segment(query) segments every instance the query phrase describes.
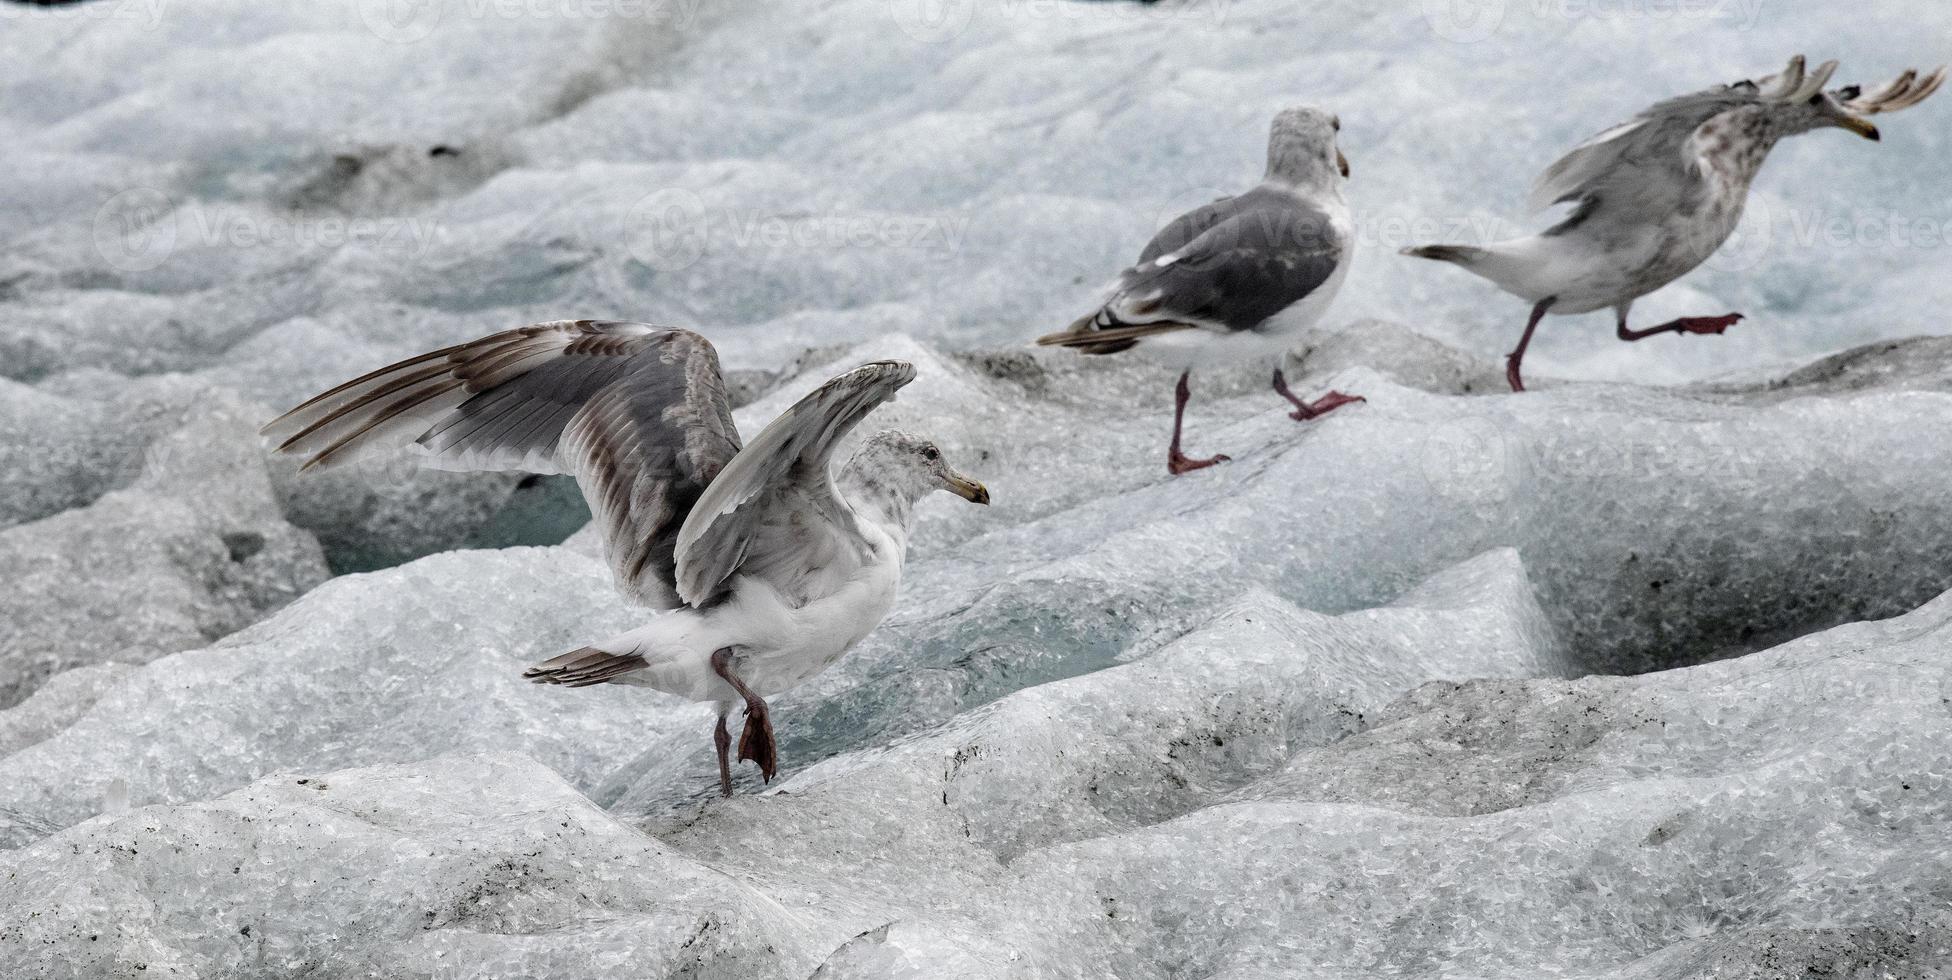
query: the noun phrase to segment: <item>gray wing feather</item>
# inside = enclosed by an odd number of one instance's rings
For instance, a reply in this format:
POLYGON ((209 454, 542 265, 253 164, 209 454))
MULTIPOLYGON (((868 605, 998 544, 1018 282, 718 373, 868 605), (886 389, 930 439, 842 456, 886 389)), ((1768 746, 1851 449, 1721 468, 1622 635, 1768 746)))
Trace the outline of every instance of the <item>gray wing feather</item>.
POLYGON ((1183 248, 1199 236, 1237 211, 1236 197, 1228 195, 1179 216, 1162 228, 1143 249, 1135 268, 1147 265, 1162 255, 1183 248))
POLYGON ((1332 276, 1345 251, 1328 214, 1285 192, 1264 187, 1196 209, 1169 224, 1143 252, 1140 263, 1125 272, 1108 307, 1115 321, 1126 323, 1181 321, 1229 330, 1248 330, 1313 292, 1332 276))
MULTIPOLYGON (((1756 103, 1760 99, 1754 82, 1720 86, 1657 103, 1625 123, 1601 133, 1579 145, 1551 165, 1535 180, 1527 205, 1535 212, 1559 203, 1573 202, 1589 212, 1599 200, 1616 199, 1626 206, 1643 206, 1652 202, 1641 201, 1649 187, 1685 188, 1694 186, 1699 175, 1697 164, 1686 153, 1687 142, 1704 123, 1727 111, 1756 103)), ((1578 223, 1577 217, 1561 228, 1578 223)))
POLYGON ((688 331, 617 321, 573 320, 534 324, 392 364, 313 398, 263 428, 281 453, 307 455, 306 468, 338 465, 385 450, 410 447, 430 467, 457 470, 512 470, 574 474, 604 534, 609 561, 620 589, 643 604, 666 609, 682 604, 673 585, 675 536, 691 505, 740 449, 714 350, 705 338, 688 331))
POLYGON ((890 399, 916 375, 912 364, 877 360, 829 381, 775 419, 722 471, 693 506, 676 538, 676 592, 695 606, 710 602, 736 574, 758 574, 792 596, 808 572, 830 566, 861 546, 851 511, 836 494, 829 469, 835 445, 872 410, 890 399))
POLYGON ((627 594, 653 608, 674 608, 686 602, 676 584, 676 543, 682 524, 698 500, 741 451, 715 352, 705 338, 687 331, 667 331, 646 350, 630 359, 622 377, 597 391, 568 422, 562 434, 562 457, 570 463, 585 497, 602 529, 614 579, 627 594))

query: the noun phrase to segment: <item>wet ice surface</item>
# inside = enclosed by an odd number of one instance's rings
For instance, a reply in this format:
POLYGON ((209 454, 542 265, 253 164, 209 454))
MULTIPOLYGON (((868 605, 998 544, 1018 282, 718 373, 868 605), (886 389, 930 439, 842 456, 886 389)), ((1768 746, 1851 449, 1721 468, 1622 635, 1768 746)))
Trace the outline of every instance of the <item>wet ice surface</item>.
MULTIPOLYGON (((1949 924, 1932 896, 1944 881, 1944 775, 1951 760, 1945 599, 1896 621, 1848 626, 1745 658, 1637 678, 1517 679, 1427 683, 1377 709, 1404 676, 1554 667, 1520 569, 1508 552, 1486 555, 1383 609, 1329 618, 1251 594, 1157 651, 1119 666, 1017 692, 910 739, 867 746, 792 772, 777 790, 648 821, 596 805, 530 756, 547 738, 510 739, 423 761, 329 771, 298 766, 217 798, 110 814, 0 856, 8 965, 28 976, 242 975, 255 971, 390 976, 576 976, 618 970, 710 976, 1556 976, 1587 977, 1927 976, 1943 965, 1949 924)), ((659 742, 658 722, 610 704, 609 737, 659 742)), ((564 720, 577 728, 603 709, 586 707, 564 720)), ((698 765, 658 778, 705 779, 698 765)))
MULTIPOLYGON (((902 600, 888 623, 828 673, 776 702, 786 773, 767 793, 744 767, 739 798, 716 800, 706 708, 633 688, 564 691, 521 683, 522 665, 635 623, 582 539, 561 547, 452 552, 323 584, 270 618, 206 649, 49 687, 0 719, 0 832, 6 835, 0 959, 27 975, 243 974, 268 969, 405 976, 581 975, 608 968, 734 976, 1052 975, 1741 977, 1935 965, 1952 923, 1920 901, 1947 872, 1942 794, 1952 743, 1946 599, 1897 620, 1841 626, 1757 654, 1638 677, 1573 677, 1713 659, 1850 619, 1896 614, 1949 585, 1931 559, 1952 545, 1934 450, 1952 417, 1941 378, 1872 370, 1876 352, 1851 361, 1887 383, 1810 395, 1564 385, 1518 397, 1474 397, 1406 387, 1362 367, 1299 375, 1370 398, 1317 423, 1297 424, 1246 374, 1209 378, 1191 435, 1235 462, 1182 479, 1162 475, 1163 378, 1147 366, 1008 352, 948 355, 896 335, 835 357, 906 356, 922 374, 876 421, 928 432, 995 493, 986 511, 944 496, 926 503, 902 600)), ((817 362, 737 414, 749 431, 835 369, 817 362)), ((1440 351, 1405 376, 1476 378, 1470 358, 1440 351)), ((1406 343, 1376 323, 1378 345, 1406 343)))
POLYGON ((1779 148, 1731 248, 1636 314, 1750 313, 1728 336, 1615 343, 1602 316, 1552 322, 1533 347, 1537 392, 1494 398, 1522 309, 1456 270, 1394 258, 1398 244, 1489 237, 1554 153, 1661 96, 1775 68, 1792 51, 1843 58, 1850 81, 1937 61, 1945 9, 1905 10, 1906 31, 1856 10, 1741 5, 945 4, 844 0, 782 16, 688 4, 621 5, 606 19, 533 6, 97 2, 57 12, 1 8, 0 94, 0 553, 0 976, 700 976, 1929 977, 1949 969, 1946 830, 1952 510, 1944 493, 1952 366, 1936 330, 1946 304, 1943 103, 1890 119, 1882 146, 1819 133, 1779 148), (379 364, 508 326, 573 314, 697 326, 720 344, 748 434, 829 375, 876 356, 914 360, 921 377, 871 423, 923 431, 994 491, 994 507, 927 501, 896 613, 852 655, 776 705, 785 779, 717 801, 706 709, 637 689, 551 690, 520 683, 521 666, 640 621, 611 591, 586 533, 557 548, 457 549, 561 539, 579 515, 561 483, 377 463, 307 478, 264 458, 251 429, 281 407, 379 364), (1023 350, 1023 340, 1070 320, 1166 217, 1254 179, 1269 115, 1298 100, 1342 114, 1362 243, 1342 302, 1288 368, 1309 396, 1333 386, 1369 400, 1300 426, 1250 370, 1196 377, 1188 448, 1235 462, 1176 481, 1162 475, 1171 378, 1146 364, 1023 350), (1717 379, 1667 391, 1608 382, 1717 379))

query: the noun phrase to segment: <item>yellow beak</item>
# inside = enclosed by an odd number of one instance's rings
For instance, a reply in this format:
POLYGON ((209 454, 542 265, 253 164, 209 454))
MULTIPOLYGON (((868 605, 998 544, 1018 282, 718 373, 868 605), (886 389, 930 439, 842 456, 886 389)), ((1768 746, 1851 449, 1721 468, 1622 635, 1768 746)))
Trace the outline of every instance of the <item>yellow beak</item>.
POLYGON ((990 503, 989 493, 984 485, 952 472, 946 479, 946 487, 949 491, 974 503, 985 505, 990 503))
POLYGON ((1879 129, 1868 120, 1855 116, 1846 115, 1839 120, 1838 125, 1872 141, 1881 141, 1881 136, 1879 129))

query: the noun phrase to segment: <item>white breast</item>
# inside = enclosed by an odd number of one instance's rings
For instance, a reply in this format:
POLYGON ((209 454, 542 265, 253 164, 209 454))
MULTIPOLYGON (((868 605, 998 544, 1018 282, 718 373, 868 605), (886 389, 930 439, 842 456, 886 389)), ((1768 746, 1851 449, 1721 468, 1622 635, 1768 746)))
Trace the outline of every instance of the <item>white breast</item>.
POLYGON ((734 599, 726 608, 724 640, 738 648, 741 676, 763 697, 788 690, 817 675, 874 630, 892 609, 899 587, 905 549, 903 543, 863 520, 863 530, 874 546, 870 559, 820 591, 824 596, 796 607, 762 581, 740 581, 734 588, 734 599))

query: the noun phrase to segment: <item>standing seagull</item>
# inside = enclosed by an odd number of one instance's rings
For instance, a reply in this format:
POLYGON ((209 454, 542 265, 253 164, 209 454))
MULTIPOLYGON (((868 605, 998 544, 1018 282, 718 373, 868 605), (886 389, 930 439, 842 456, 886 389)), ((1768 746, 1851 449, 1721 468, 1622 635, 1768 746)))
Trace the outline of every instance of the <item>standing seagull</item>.
POLYGON ((1722 86, 1658 103, 1630 121, 1593 137, 1550 166, 1535 183, 1529 202, 1534 212, 1562 202, 1574 205, 1569 218, 1537 235, 1482 247, 1439 245, 1404 249, 1404 254, 1454 263, 1534 305, 1521 340, 1508 357, 1507 378, 1513 391, 1523 391, 1520 364, 1535 329, 1546 314, 1571 315, 1613 307, 1620 340, 1636 341, 1662 333, 1720 334, 1742 314, 1685 318, 1635 331, 1626 325, 1632 301, 1670 283, 1711 256, 1738 226, 1750 185, 1777 140, 1824 127, 1838 127, 1878 141, 1880 132, 1866 117, 1913 106, 1934 93, 1945 77, 1944 67, 1923 78, 1911 70, 1867 96, 1856 86, 1823 91, 1838 62, 1830 61, 1807 73, 1800 54, 1779 75, 1722 86))
POLYGON ((1271 124, 1266 175, 1259 185, 1239 196, 1224 198, 1175 218, 1147 244, 1136 265, 1122 272, 1100 308, 1060 332, 1038 338, 1037 344, 1072 347, 1086 354, 1112 354, 1141 345, 1180 369, 1167 469, 1175 475, 1214 465, 1229 457, 1190 458, 1181 451, 1181 432, 1191 369, 1227 360, 1276 360, 1272 387, 1293 405, 1292 419, 1309 420, 1360 398, 1331 391, 1312 404, 1290 392, 1279 362, 1299 333, 1319 321, 1344 281, 1351 257, 1352 221, 1340 189, 1350 170, 1335 141, 1340 118, 1319 109, 1302 107, 1280 111, 1271 124))
POLYGON ((601 529, 616 584, 630 600, 666 613, 638 628, 538 664, 523 675, 540 683, 582 686, 611 681, 640 684, 719 707, 713 735, 723 793, 732 794, 726 716, 737 701, 747 708, 738 759, 756 761, 768 782, 777 769, 777 751, 764 698, 789 690, 825 669, 876 627, 889 611, 897 593, 914 503, 940 488, 987 505, 987 489, 951 470, 934 444, 899 432, 882 432, 868 439, 834 480, 828 469, 835 446, 857 423, 915 377, 909 363, 877 360, 835 378, 797 402, 742 449, 712 345, 694 332, 629 322, 576 320, 533 324, 392 364, 315 397, 264 427, 279 452, 309 456, 304 469, 341 464, 377 451, 410 445, 430 468, 574 474, 601 529))

